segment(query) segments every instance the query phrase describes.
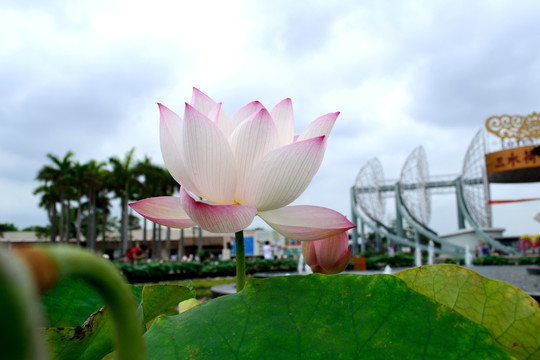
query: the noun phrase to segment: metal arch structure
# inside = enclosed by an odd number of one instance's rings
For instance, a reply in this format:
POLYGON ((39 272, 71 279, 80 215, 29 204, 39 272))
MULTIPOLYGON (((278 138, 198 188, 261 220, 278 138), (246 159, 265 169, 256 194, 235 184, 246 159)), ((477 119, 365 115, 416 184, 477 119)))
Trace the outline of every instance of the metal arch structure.
POLYGON ((399 194, 402 205, 406 208, 410 215, 421 224, 428 227, 431 216, 431 199, 426 186, 429 180, 429 169, 426 154, 423 147, 419 146, 413 150, 406 160, 401 171, 399 183, 399 194))
POLYGON ((385 213, 385 207, 386 203, 381 190, 384 183, 384 174, 382 166, 380 162, 377 158, 373 158, 364 165, 360 170, 356 178, 355 185, 356 189, 360 189, 355 194, 356 202, 367 216, 374 221, 382 223, 385 213))
MULTIPOLYGON (((456 189, 459 213, 464 217, 474 230, 479 237, 496 249, 508 253, 514 253, 514 250, 503 245, 485 233, 482 228, 492 228, 492 218, 491 209, 489 205, 490 195, 485 161, 486 147, 484 134, 484 130, 479 130, 473 138, 467 150, 463 164, 462 175, 456 185, 456 189)), ((461 227, 463 219, 459 219, 461 227)))
MULTIPOLYGON (((392 188, 392 186, 385 185, 384 175, 382 166, 380 162, 377 158, 373 158, 364 165, 360 170, 356 178, 355 184, 351 190, 352 202, 355 208, 360 207, 369 220, 368 223, 358 211, 352 211, 352 219, 353 223, 358 224, 358 219, 363 224, 369 223, 370 227, 378 230, 375 231, 376 237, 377 247, 380 248, 380 236, 384 233, 392 233, 384 224, 385 205, 386 203, 383 193, 392 188)), ((353 228, 353 252, 358 254, 358 228, 353 228)), ((365 239, 364 224, 361 227, 361 238, 365 239)), ((362 247, 362 252, 365 252, 365 243, 362 247)))
POLYGON ((403 220, 410 225, 415 232, 414 247, 420 247, 419 238, 418 233, 439 244, 444 245, 446 249, 453 249, 446 252, 450 254, 459 256, 464 253, 464 249, 443 239, 438 236, 437 232, 428 227, 431 215, 431 189, 453 187, 455 184, 455 179, 443 181, 430 181, 429 169, 424 148, 420 146, 412 151, 405 162, 401 172, 400 180, 396 185, 395 197, 396 202, 397 234, 402 235, 401 229, 403 220))
MULTIPOLYGON (((358 225, 358 221, 360 221, 360 226, 362 235, 362 239, 365 239, 365 226, 371 229, 376 235, 385 237, 394 243, 406 246, 414 246, 415 242, 411 239, 397 235, 390 231, 387 227, 369 220, 360 212, 356 201, 355 188, 354 185, 351 189, 351 204, 353 223, 358 225)), ((357 246, 358 231, 356 227, 353 231, 353 249, 357 246)), ((423 244, 418 244, 422 251, 427 251, 428 247, 423 244)), ((365 252, 365 240, 362 243, 362 252, 365 252)), ((354 249, 352 253, 358 253, 354 249)), ((436 252, 439 252, 439 249, 435 249, 436 252)), ((440 251, 441 253, 445 253, 444 251, 440 251)))
MULTIPOLYGON (((463 167, 463 174, 450 179, 442 180, 430 180, 429 171, 424 149, 420 146, 412 151, 402 168, 400 180, 393 185, 384 185, 384 177, 380 163, 377 159, 370 160, 359 172, 356 183, 351 189, 351 208, 353 224, 360 224, 361 235, 362 239, 367 239, 364 232, 366 225, 375 232, 378 240, 380 236, 386 237, 390 242, 424 250, 428 248, 424 245, 419 243, 419 233, 445 247, 435 249, 436 253, 442 253, 454 256, 463 256, 466 249, 443 239, 433 230, 428 227, 431 213, 430 191, 439 188, 449 188, 456 192, 458 207, 458 221, 460 230, 465 228, 465 220, 472 226, 476 234, 495 248, 508 253, 514 253, 514 250, 501 244, 482 231, 482 226, 490 227, 490 213, 485 211, 489 197, 489 189, 487 179, 481 171, 483 157, 478 155, 484 144, 475 136, 470 146, 463 167), (385 224, 380 210, 384 208, 384 192, 393 193, 396 204, 396 229, 395 233, 385 224), (408 238, 403 231, 403 220, 412 227, 415 233, 414 239, 408 238), (477 220, 488 220, 489 222, 481 222, 477 220), (360 208, 366 216, 361 215, 360 208)), ((354 253, 358 253, 358 229, 354 228, 352 236, 354 253)), ((362 252, 365 252, 365 241, 362 241, 362 252)))
MULTIPOLYGON (((534 112, 526 116, 518 115, 497 115, 489 117, 485 124, 485 131, 481 130, 474 136, 468 148, 463 162, 462 173, 454 179, 442 181, 434 181, 430 179, 425 152, 422 147, 416 148, 408 157, 402 169, 399 181, 392 186, 383 184, 382 165, 376 160, 372 160, 364 167, 351 191, 351 204, 353 221, 362 220, 362 231, 367 220, 375 223, 375 229, 384 229, 386 233, 392 232, 383 222, 384 213, 383 192, 392 192, 396 202, 396 236, 386 236, 392 241, 420 247, 417 234, 421 233, 442 245, 443 241, 429 226, 431 211, 430 190, 438 188, 451 188, 456 194, 458 213, 458 229, 465 229, 465 221, 471 226, 478 237, 497 249, 507 253, 516 253, 514 249, 505 246, 489 236, 483 229, 492 229, 492 218, 490 202, 489 183, 515 183, 540 181, 540 165, 535 160, 540 144, 540 114, 534 112), (415 244, 403 234, 403 219, 415 230, 415 244), (368 220, 361 218, 356 202, 368 216, 368 220), (498 144, 492 149, 491 137, 498 140, 498 144)), ((358 242, 357 231, 353 231, 353 245, 358 242)), ((453 247, 456 253, 463 252, 453 247)), ((376 234, 383 234, 381 230, 376 234)))
MULTIPOLYGON (((465 249, 457 245, 451 243, 439 237, 437 233, 428 227, 418 222, 418 220, 405 208, 400 195, 399 189, 396 193, 396 206, 398 214, 400 214, 397 219, 403 219, 415 230, 415 235, 414 244, 409 244, 415 248, 419 247, 424 250, 420 243, 418 234, 421 234, 437 243, 445 246, 445 249, 451 249, 453 250, 435 249, 435 253, 442 253, 455 256, 459 256, 464 255, 465 249)), ((456 183, 453 181, 449 183, 445 182, 431 182, 427 183, 427 186, 432 188, 437 187, 445 187, 452 186, 456 183)), ((400 186, 399 182, 396 187, 400 186)))
POLYGON ((473 222, 473 226, 488 228, 492 227, 492 215, 488 204, 490 197, 488 182, 485 167, 485 144, 483 131, 481 129, 473 138, 467 150, 463 164, 461 180, 461 190, 464 204, 470 215, 473 222))
MULTIPOLYGON (((399 235, 392 232, 388 227, 381 223, 372 221, 372 220, 362 214, 357 203, 356 189, 354 185, 351 189, 351 202, 352 220, 356 225, 360 225, 361 235, 361 239, 366 239, 365 232, 365 228, 366 226, 372 230, 377 236, 381 236, 386 238, 390 241, 388 242, 416 248, 417 247, 424 251, 428 251, 428 246, 424 244, 419 243, 417 235, 414 240, 403 235, 399 235)), ((459 247, 453 244, 446 244, 450 247, 454 247, 454 251, 440 248, 435 248, 434 251, 438 254, 444 254, 452 256, 462 255, 459 247)), ((352 237, 353 253, 358 254, 358 228, 354 228, 352 237)), ((361 253, 365 252, 366 241, 362 241, 361 248, 361 253)), ((410 219, 408 215, 404 215, 406 219, 410 219)))
POLYGON ((460 210, 464 215, 467 221, 473 228, 478 236, 491 245, 495 248, 506 253, 513 254, 515 253, 515 250, 507 247, 501 244, 484 232, 481 227, 476 224, 466 205, 463 194, 462 181, 459 181, 455 183, 457 187, 457 191, 458 206, 460 210))
MULTIPOLYGON (((421 146, 413 150, 402 168, 400 180, 396 184, 385 185, 384 177, 380 163, 377 159, 372 159, 360 169, 355 185, 351 189, 351 198, 352 220, 356 225, 360 221, 361 238, 365 239, 365 225, 375 232, 377 239, 382 236, 388 239, 389 243, 393 243, 427 250, 427 246, 419 242, 419 233, 438 243, 446 245, 444 249, 435 248, 435 252, 454 256, 463 254, 464 249, 441 238, 432 230, 428 227, 431 210, 429 188, 454 186, 455 181, 429 181, 429 172, 424 149, 421 146), (385 207, 378 202, 384 202, 384 192, 394 193, 396 205, 396 231, 394 232, 384 224, 384 214, 380 211, 385 207), (403 219, 414 229, 414 238, 407 237, 403 230, 403 219), (365 215, 360 213, 359 207, 365 215), (372 200, 376 203, 367 203, 372 200)), ((358 253, 358 231, 356 227, 353 231, 353 252, 358 253)), ((365 252, 365 241, 362 241, 362 252, 365 252)), ((380 244, 377 240, 377 249, 380 250, 380 244)))

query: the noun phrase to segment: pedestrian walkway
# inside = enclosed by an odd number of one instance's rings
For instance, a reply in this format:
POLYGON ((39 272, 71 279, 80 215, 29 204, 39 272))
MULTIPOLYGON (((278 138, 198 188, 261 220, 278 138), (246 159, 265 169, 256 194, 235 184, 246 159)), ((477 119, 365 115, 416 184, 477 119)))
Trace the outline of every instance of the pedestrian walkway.
POLYGON ((505 281, 517 287, 530 294, 540 294, 540 275, 529 274, 527 268, 539 267, 536 265, 505 265, 503 266, 487 265, 481 266, 473 266, 470 268, 483 276, 493 279, 505 281))

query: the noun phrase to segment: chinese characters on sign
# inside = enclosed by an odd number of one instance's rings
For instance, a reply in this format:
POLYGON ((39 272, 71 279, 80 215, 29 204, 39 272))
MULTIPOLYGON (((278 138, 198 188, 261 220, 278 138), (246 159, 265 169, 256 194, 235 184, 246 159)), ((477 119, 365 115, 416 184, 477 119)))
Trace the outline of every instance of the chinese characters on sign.
POLYGON ((501 172, 521 169, 532 168, 540 166, 540 158, 531 153, 531 150, 536 146, 528 146, 504 150, 486 154, 485 158, 486 164, 487 174, 491 174, 497 172, 501 172))

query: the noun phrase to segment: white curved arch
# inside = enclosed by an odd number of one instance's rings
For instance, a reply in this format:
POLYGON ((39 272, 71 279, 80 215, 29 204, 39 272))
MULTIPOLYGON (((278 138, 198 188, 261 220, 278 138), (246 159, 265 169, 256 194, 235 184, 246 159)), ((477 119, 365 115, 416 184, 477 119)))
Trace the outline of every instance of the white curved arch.
POLYGON ((429 225, 431 214, 431 198, 426 185, 429 180, 429 169, 426 154, 423 147, 419 146, 409 155, 402 169, 400 179, 400 193, 403 204, 414 219, 425 226, 429 225))
POLYGON ((385 212, 385 198, 382 196, 381 187, 384 181, 384 175, 382 166, 380 162, 377 158, 373 158, 364 165, 360 170, 356 178, 355 185, 355 194, 357 202, 363 212, 373 220, 383 223, 385 212))

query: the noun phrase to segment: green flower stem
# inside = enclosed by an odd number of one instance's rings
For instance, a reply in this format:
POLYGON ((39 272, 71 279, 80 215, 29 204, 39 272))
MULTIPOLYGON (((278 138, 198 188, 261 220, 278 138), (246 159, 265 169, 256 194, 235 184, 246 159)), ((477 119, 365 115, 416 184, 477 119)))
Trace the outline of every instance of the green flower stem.
POLYGON ((244 288, 246 280, 246 262, 245 257, 244 236, 243 231, 235 232, 236 261, 236 288, 238 293, 244 288))
POLYGON ((52 246, 43 248, 53 260, 57 267, 59 281, 64 278, 73 276, 83 279, 92 285, 102 297, 110 313, 114 329, 117 360, 142 360, 147 359, 145 344, 142 337, 142 325, 136 310, 136 303, 129 288, 121 274, 112 263, 88 251, 78 248, 66 246, 52 246))

